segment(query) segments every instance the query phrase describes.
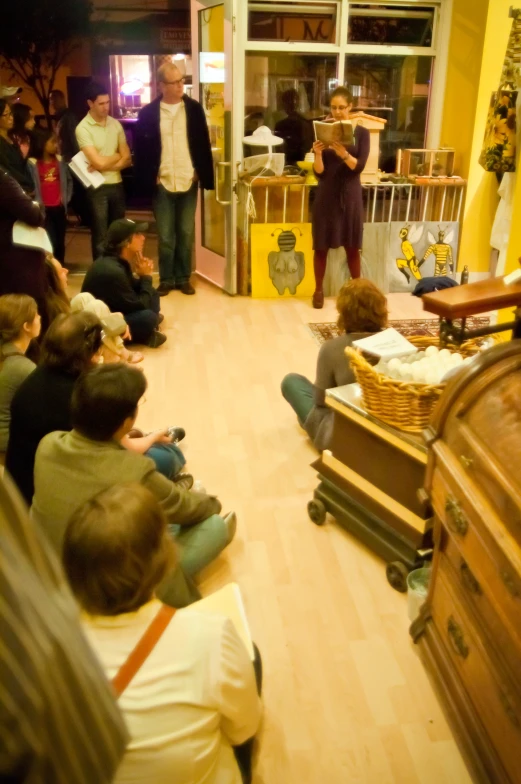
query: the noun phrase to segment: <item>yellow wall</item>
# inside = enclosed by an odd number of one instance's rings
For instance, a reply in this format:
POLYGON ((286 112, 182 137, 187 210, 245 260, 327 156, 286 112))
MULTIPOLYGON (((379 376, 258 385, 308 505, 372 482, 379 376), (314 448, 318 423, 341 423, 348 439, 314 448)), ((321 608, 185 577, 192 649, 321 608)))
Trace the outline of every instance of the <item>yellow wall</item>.
POLYGON ((498 203, 496 178, 494 174, 485 172, 478 162, 485 131, 487 112, 491 94, 498 87, 512 20, 507 16, 513 0, 454 0, 454 5, 441 140, 443 144, 449 144, 459 150, 459 174, 469 177, 460 248, 459 266, 468 265, 471 271, 488 272, 490 257, 490 233, 495 212, 498 203))

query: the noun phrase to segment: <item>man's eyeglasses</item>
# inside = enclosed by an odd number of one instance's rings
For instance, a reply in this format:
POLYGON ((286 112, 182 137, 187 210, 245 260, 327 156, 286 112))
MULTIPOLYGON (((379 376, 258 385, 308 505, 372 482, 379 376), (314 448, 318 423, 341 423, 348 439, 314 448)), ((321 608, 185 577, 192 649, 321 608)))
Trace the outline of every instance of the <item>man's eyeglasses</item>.
POLYGON ((12 111, 8 110, 10 111, 4 112, 1 116, 1 117, 5 117, 7 118, 12 117, 12 111))
POLYGON ((185 84, 185 78, 180 78, 182 79, 171 81, 164 81, 163 84, 170 85, 180 86, 185 84))

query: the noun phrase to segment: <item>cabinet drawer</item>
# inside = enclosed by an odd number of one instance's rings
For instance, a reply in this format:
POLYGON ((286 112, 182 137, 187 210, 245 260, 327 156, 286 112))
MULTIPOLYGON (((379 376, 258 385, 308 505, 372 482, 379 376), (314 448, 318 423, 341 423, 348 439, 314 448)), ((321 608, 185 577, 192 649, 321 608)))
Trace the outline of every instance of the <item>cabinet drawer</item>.
POLYGON ((437 515, 448 532, 453 537, 462 556, 480 584, 487 587, 487 593, 494 608, 514 639, 521 639, 521 553, 517 544, 508 534, 492 511, 480 509, 479 513, 468 499, 455 484, 453 477, 446 479, 438 466, 434 472, 431 492, 432 502, 437 515))
POLYGON ((475 612, 483 631, 488 637, 499 658, 503 658, 512 676, 518 684, 521 692, 521 629, 515 626, 507 627, 503 622, 491 598, 488 584, 479 580, 473 570, 461 554, 454 538, 444 532, 440 555, 441 568, 444 572, 452 570, 454 579, 458 584, 460 592, 471 606, 475 612), (450 568, 443 562, 448 561, 450 568))
POLYGON ((459 589, 446 569, 447 561, 440 561, 431 605, 432 619, 445 646, 450 660, 471 700, 512 782, 519 781, 519 749, 521 742, 521 702, 509 681, 496 669, 474 624, 457 597, 459 589))
POLYGON ((446 430, 446 445, 461 466, 468 482, 474 483, 486 497, 488 501, 507 529, 520 541, 521 523, 521 512, 519 474, 515 451, 504 443, 505 434, 499 442, 504 454, 512 454, 511 461, 499 462, 493 451, 494 439, 490 432, 487 437, 483 432, 486 422, 485 416, 480 421, 482 431, 477 433, 470 422, 462 421, 455 416, 446 430), (487 438, 488 445, 483 443, 482 436, 487 438))

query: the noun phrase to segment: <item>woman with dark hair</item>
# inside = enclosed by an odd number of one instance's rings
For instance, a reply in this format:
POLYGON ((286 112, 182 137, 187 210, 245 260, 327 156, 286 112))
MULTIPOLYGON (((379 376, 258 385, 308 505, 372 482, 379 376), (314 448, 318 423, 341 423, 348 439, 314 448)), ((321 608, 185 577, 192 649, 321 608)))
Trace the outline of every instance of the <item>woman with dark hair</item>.
POLYGON ((19 146, 11 137, 14 124, 13 107, 4 99, 0 97, 0 166, 10 174, 21 186, 26 193, 32 197, 34 194, 34 184, 26 161, 21 151, 19 146))
POLYGON ((344 351, 355 340, 362 338, 386 328, 388 317, 387 301, 384 294, 371 282, 365 279, 355 279, 344 283, 337 297, 338 327, 345 332, 340 336, 326 341, 321 347, 318 355, 315 385, 303 376, 292 372, 283 379, 281 387, 282 393, 297 415, 299 423, 307 433, 320 452, 329 447, 332 431, 332 410, 325 405, 325 390, 355 382, 354 375, 344 351))
POLYGON ((0 452, 5 452, 8 441, 11 416, 10 409, 12 400, 17 390, 26 378, 32 373, 36 366, 29 358, 25 356, 30 344, 33 339, 37 338, 40 332, 41 321, 35 300, 27 295, 13 294, 0 296, 0 452))
POLYGON ((6 459, 6 467, 29 506, 34 492, 33 474, 35 454, 40 440, 49 433, 58 430, 71 430, 70 405, 74 383, 81 373, 98 363, 101 355, 102 337, 102 325, 97 317, 87 312, 57 316, 49 328, 42 343, 41 356, 38 367, 21 385, 14 396, 11 407, 11 424, 6 459))
POLYGON ((116 486, 101 492, 72 515, 66 531, 63 547, 63 564, 72 590, 82 610, 86 634, 116 692, 131 738, 124 758, 114 780, 116 784, 153 782, 157 784, 237 784, 251 780, 251 739, 257 731, 261 716, 261 704, 257 691, 255 671, 246 649, 231 621, 223 616, 185 608, 177 611, 166 607, 156 598, 161 583, 176 564, 177 558, 161 507, 152 493, 140 484, 116 486), (155 618, 166 618, 151 655, 145 658, 125 689, 117 675, 155 618))
POLYGON ((16 103, 11 106, 13 117, 13 126, 9 134, 12 140, 17 143, 24 159, 28 158, 29 153, 32 141, 32 133, 36 124, 34 113, 30 106, 20 103, 16 103))
MULTIPOLYGON (((360 175, 365 167, 370 152, 370 135, 367 129, 358 124, 354 129, 354 143, 346 148, 341 142, 335 142, 326 148, 322 142, 316 140, 312 147, 315 154, 314 170, 319 180, 313 207, 312 225, 314 256, 314 267, 316 286, 312 301, 315 308, 322 308, 324 302, 323 285, 329 249, 344 247, 351 278, 360 278, 361 252, 363 236, 363 210, 362 189, 360 175)), ((353 101, 351 92, 346 87, 338 87, 330 94, 330 121, 348 120, 353 101)))

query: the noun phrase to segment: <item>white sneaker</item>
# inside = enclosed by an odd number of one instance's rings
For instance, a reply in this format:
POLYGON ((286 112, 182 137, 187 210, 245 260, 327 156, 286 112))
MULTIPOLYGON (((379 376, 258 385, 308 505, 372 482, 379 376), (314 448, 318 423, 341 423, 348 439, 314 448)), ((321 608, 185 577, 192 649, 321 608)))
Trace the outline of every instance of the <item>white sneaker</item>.
POLYGON ((223 516, 223 518, 227 528, 227 544, 230 544, 234 537, 236 532, 237 524, 237 520, 236 513, 233 511, 223 516))

